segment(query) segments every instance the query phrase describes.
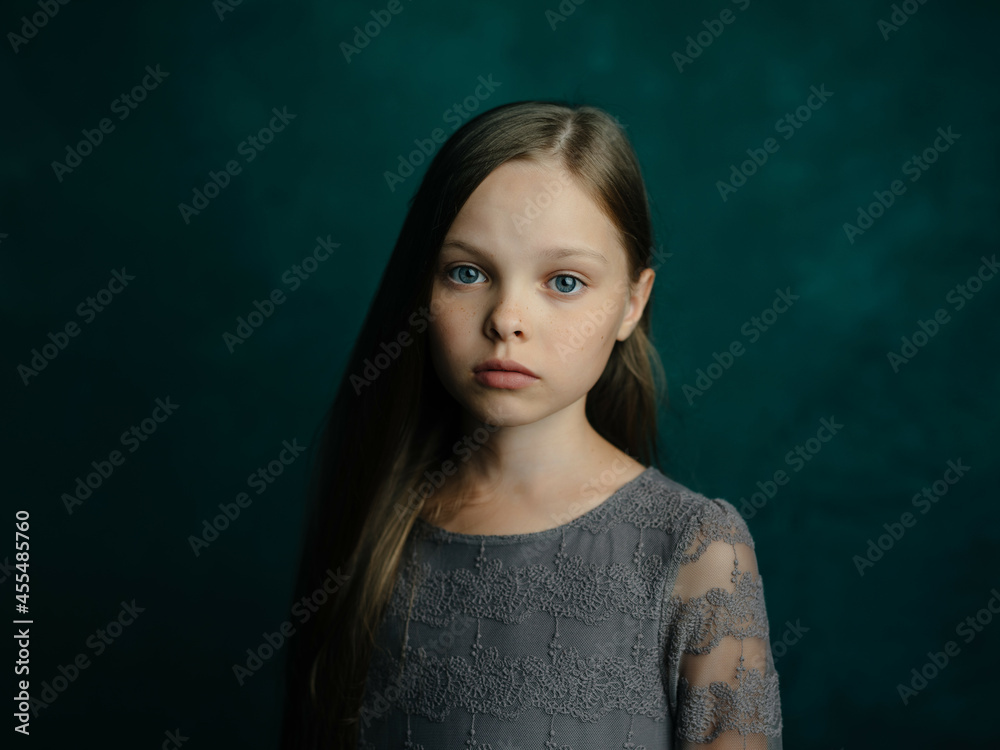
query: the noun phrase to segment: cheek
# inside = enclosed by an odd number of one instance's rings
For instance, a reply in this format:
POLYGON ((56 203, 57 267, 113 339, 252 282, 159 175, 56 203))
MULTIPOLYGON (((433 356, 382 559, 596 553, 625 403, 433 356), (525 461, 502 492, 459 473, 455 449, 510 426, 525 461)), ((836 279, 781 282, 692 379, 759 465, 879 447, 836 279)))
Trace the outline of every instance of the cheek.
MULTIPOLYGON (((554 340, 582 353, 586 356, 596 357, 603 352, 610 353, 615 341, 622 307, 614 299, 604 299, 589 306, 585 309, 568 312, 556 319, 554 329, 554 340)), ((594 361, 594 366, 602 366, 601 362, 594 361)))
POLYGON ((430 311, 434 318, 431 324, 431 330, 435 329, 443 341, 454 340, 456 336, 466 335, 475 329, 477 315, 476 304, 460 293, 452 292, 446 288, 434 286, 430 303, 430 311))
POLYGON ((452 392, 451 384, 454 378, 453 373, 455 367, 453 363, 455 357, 448 343, 453 340, 446 331, 441 329, 440 318, 431 323, 427 331, 430 356, 432 367, 438 378, 448 391, 452 392))
POLYGON ((470 316, 460 308, 453 305, 440 306, 435 314, 434 320, 430 322, 428 330, 429 341, 434 362, 438 366, 448 367, 448 363, 461 353, 463 348, 463 342, 467 341, 472 327, 470 316))

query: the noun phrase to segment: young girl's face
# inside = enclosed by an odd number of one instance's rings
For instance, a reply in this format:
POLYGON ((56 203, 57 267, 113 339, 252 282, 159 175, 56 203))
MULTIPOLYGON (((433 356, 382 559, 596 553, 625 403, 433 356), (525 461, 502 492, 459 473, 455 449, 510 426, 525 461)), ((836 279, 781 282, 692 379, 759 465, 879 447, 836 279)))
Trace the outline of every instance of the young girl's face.
POLYGON ((518 160, 504 163, 484 179, 461 209, 445 237, 433 273, 429 342, 433 364, 444 386, 469 413, 481 421, 499 420, 505 427, 531 423, 579 402, 580 407, 603 371, 616 340, 624 340, 637 324, 652 286, 654 271, 645 269, 633 294, 629 291, 626 258, 614 226, 561 165, 518 160), (534 377, 475 371, 489 359, 512 360, 532 372, 534 377))

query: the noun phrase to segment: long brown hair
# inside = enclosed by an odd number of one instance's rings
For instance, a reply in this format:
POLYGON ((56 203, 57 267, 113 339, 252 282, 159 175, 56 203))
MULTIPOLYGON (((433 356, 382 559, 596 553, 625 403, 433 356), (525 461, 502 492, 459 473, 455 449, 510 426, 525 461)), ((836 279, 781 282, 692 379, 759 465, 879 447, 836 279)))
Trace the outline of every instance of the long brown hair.
MULTIPOLYGON (((330 587, 331 575, 338 582, 333 593, 288 641, 282 750, 355 749, 359 713, 374 636, 393 591, 403 550, 416 515, 439 516, 433 495, 414 503, 412 491, 425 481, 424 473, 439 468, 460 435, 460 407, 442 386, 431 365, 425 335, 434 263, 444 238, 458 212, 477 186, 498 166, 515 158, 557 163, 572 175, 618 230, 633 285, 649 263, 654 243, 646 190, 634 151, 616 120, 599 108, 546 101, 522 101, 499 106, 468 121, 442 145, 412 199, 395 247, 348 361, 333 403, 327 413, 315 455, 293 603, 330 587)), ((604 372, 586 398, 586 416, 593 428, 613 445, 648 465, 656 455, 656 414, 667 393, 662 365, 650 338, 650 303, 627 340, 616 341, 604 372)))

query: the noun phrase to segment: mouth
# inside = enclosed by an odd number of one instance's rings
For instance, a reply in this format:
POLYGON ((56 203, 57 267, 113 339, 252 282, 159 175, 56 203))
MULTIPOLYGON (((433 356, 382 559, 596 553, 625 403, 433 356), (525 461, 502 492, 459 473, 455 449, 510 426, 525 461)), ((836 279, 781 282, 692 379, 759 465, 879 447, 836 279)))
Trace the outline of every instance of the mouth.
POLYGON ((501 372, 518 373, 535 378, 539 377, 526 367, 515 361, 509 360, 489 359, 477 365, 473 369, 473 373, 490 372, 501 372))

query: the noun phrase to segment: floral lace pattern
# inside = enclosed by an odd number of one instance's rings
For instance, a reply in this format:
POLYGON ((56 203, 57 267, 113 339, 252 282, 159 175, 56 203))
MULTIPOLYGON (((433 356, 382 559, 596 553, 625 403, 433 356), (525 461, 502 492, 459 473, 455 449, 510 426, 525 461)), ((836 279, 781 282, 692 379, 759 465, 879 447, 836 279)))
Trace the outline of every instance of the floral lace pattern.
POLYGON ((497 536, 456 534, 418 520, 373 652, 361 715, 359 748, 545 748, 551 750, 686 748, 695 747, 781 749, 780 694, 770 648, 764 592, 748 527, 731 503, 697 494, 650 467, 592 510, 560 527, 536 533, 497 536))
POLYGON ((434 721, 444 721, 454 708, 464 708, 471 714, 488 714, 511 721, 518 719, 527 708, 544 706, 547 712, 572 716, 582 721, 596 722, 611 711, 624 711, 662 720, 666 709, 658 671, 659 649, 643 648, 638 660, 609 656, 582 656, 574 646, 563 648, 553 661, 534 656, 517 657, 501 656, 496 646, 484 648, 475 659, 444 658, 428 654, 423 648, 407 655, 409 669, 401 670, 401 661, 380 652, 373 671, 381 677, 372 685, 383 692, 391 685, 396 686, 396 705, 404 712, 424 716, 434 721), (403 678, 395 681, 388 676, 401 674, 403 678))

